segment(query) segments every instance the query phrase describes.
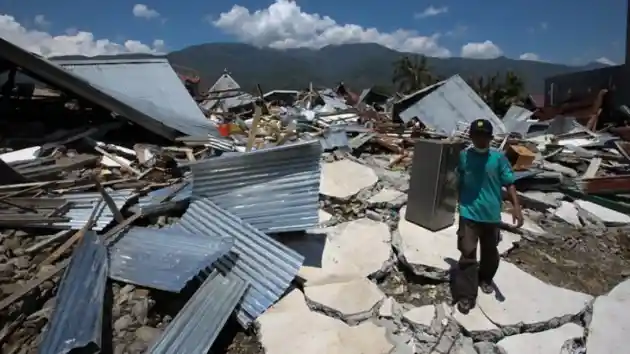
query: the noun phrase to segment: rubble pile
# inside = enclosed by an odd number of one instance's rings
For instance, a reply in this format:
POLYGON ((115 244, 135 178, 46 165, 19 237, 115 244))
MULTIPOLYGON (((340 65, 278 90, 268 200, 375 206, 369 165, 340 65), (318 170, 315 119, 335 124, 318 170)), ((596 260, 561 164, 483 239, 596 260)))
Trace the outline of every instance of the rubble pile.
POLYGON ((630 221, 626 193, 630 164, 626 142, 613 134, 589 130, 565 112, 547 121, 533 120, 533 113, 515 106, 500 120, 458 76, 411 95, 371 102, 369 92, 358 96, 339 89, 245 93, 226 72, 197 106, 166 61, 158 59, 49 61, 36 57, 0 39, 1 59, 55 89, 34 97, 2 96, 3 124, 0 190, 0 347, 3 353, 66 353, 77 350, 123 353, 403 353, 620 353, 630 324, 623 314, 630 297, 630 221), (444 200, 410 194, 412 177, 443 174, 434 190, 453 182, 440 160, 418 148, 420 141, 467 145, 467 124, 480 117, 489 118, 496 130, 495 148, 504 150, 515 171, 526 220, 523 228, 512 229, 508 202, 499 248, 502 258, 492 295, 480 294, 476 308, 466 315, 454 311, 448 282, 458 260, 456 211, 449 212, 452 225, 434 232, 411 221, 412 207, 421 202, 438 209, 444 200), (120 87, 112 77, 131 74, 145 86, 120 87))

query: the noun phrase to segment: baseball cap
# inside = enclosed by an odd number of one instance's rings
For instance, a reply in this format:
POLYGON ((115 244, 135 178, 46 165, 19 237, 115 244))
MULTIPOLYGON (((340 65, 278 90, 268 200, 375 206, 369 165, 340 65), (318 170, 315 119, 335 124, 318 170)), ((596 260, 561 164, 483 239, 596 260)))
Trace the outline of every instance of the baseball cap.
POLYGON ((473 135, 487 135, 492 136, 493 134, 493 127, 491 123, 487 120, 485 119, 477 119, 471 123, 469 130, 469 134, 473 135))

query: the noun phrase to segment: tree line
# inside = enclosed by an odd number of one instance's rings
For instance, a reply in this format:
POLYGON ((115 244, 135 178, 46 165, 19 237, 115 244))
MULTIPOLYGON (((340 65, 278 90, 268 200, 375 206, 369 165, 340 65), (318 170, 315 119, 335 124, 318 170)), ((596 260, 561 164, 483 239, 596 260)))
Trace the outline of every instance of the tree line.
MULTIPOLYGON (((465 78, 467 82, 495 113, 500 116, 504 115, 511 105, 522 105, 525 99, 524 81, 513 72, 509 71, 502 75, 499 73, 486 77, 482 76, 476 77, 465 78)), ((394 70, 392 80, 398 91, 403 94, 409 94, 446 79, 447 78, 432 74, 426 56, 418 55, 416 56, 405 56, 401 58, 394 63, 394 70)))

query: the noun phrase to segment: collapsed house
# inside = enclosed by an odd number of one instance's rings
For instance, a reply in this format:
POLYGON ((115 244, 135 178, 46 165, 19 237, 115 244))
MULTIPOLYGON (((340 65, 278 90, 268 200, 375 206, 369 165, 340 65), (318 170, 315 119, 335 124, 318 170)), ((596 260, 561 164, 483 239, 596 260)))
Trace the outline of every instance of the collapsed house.
POLYGON ((529 352, 531 344, 550 352, 587 350, 591 353, 621 352, 625 337, 628 319, 614 315, 626 308, 629 286, 618 270, 630 266, 628 243, 617 237, 630 223, 626 193, 630 160, 627 142, 611 133, 594 131, 563 109, 546 120, 536 119, 535 112, 515 106, 499 119, 458 75, 407 96, 380 97, 352 94, 347 87, 296 92, 272 91, 261 99, 244 92, 226 71, 198 106, 165 58, 46 60, 0 39, 0 69, 32 75, 36 83, 31 96, 18 91, 9 76, 1 98, 5 134, 1 136, 0 225, 0 345, 4 353, 64 353, 81 349, 135 353, 234 353, 243 337, 255 343, 254 353, 296 353, 308 343, 312 352, 359 353, 481 351, 529 352), (469 143, 466 126, 479 117, 489 118, 498 134, 492 145, 504 150, 514 170, 526 217, 523 229, 510 228, 508 210, 502 215, 501 264, 495 281, 504 299, 481 295, 477 310, 467 315, 454 313, 449 302, 448 279, 457 251, 456 193, 452 187, 454 156, 469 143), (585 281, 583 274, 597 274, 585 281))

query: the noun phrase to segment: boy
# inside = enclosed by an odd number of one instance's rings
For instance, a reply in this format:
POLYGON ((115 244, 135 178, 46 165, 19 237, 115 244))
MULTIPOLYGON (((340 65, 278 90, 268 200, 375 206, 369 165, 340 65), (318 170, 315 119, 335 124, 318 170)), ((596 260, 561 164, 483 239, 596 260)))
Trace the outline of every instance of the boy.
POLYGON ((500 258, 497 248, 500 230, 502 203, 502 187, 506 187, 513 206, 513 221, 516 227, 522 227, 523 218, 514 183, 514 178, 511 167, 503 153, 490 147, 493 135, 493 129, 489 120, 477 119, 470 125, 469 133, 473 146, 460 152, 459 171, 459 211, 458 248, 461 254, 458 264, 459 268, 454 280, 455 298, 459 312, 466 313, 474 308, 479 286, 486 294, 493 293, 492 280, 498 268, 500 258), (478 242, 480 247, 480 260, 478 264, 476 255, 478 242))

